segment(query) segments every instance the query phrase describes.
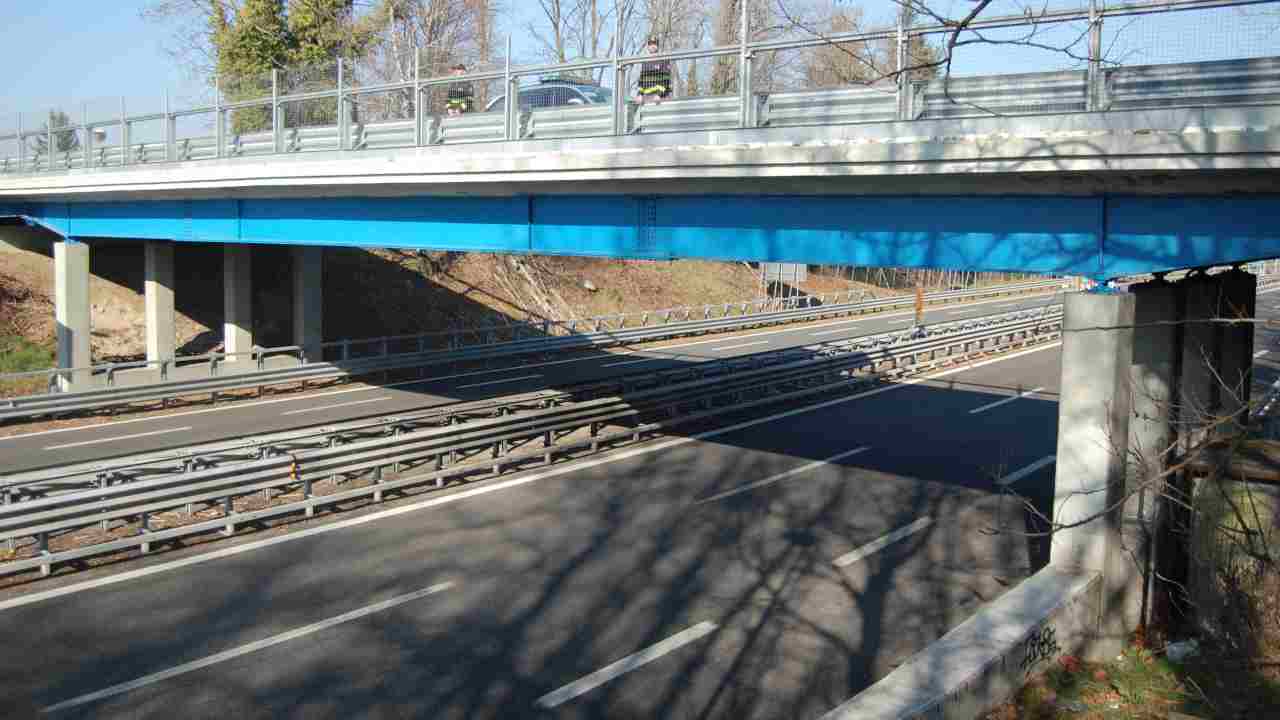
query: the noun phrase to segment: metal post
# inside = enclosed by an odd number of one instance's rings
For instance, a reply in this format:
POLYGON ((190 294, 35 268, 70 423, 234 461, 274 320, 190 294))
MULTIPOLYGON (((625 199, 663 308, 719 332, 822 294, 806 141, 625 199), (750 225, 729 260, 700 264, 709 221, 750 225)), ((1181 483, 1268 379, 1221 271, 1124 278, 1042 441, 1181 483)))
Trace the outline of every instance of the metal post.
POLYGON ((897 25, 897 33, 895 59, 897 115, 899 120, 910 120, 909 99, 908 95, 911 89, 909 79, 905 73, 907 40, 905 27, 900 16, 897 25))
POLYGON ((170 162, 174 160, 174 136, 175 134, 174 119, 171 113, 169 92, 165 90, 163 96, 164 134, 165 151, 164 155, 166 161, 170 162))
POLYGON ((504 89, 507 99, 505 103, 504 124, 504 135, 507 140, 514 140, 518 131, 518 113, 519 99, 516 92, 511 73, 512 37, 509 33, 507 42, 504 72, 504 89))
POLYGON ((615 3, 615 31, 613 62, 612 67, 614 82, 614 91, 612 107, 612 123, 614 136, 627 134, 626 92, 625 71, 621 63, 624 41, 624 23, 622 3, 618 0, 615 3))
POLYGON ((18 159, 20 172, 25 172, 25 138, 22 123, 22 114, 20 111, 17 115, 18 149, 18 159))
POLYGON ((344 150, 349 148, 349 125, 345 94, 345 62, 341 56, 338 60, 337 95, 337 108, 338 116, 337 120, 338 134, 338 150, 344 150))
POLYGON ((82 131, 84 135, 84 139, 82 144, 83 156, 83 164, 86 169, 91 167, 92 139, 92 129, 89 125, 88 111, 86 102, 82 102, 82 131))
POLYGON ((54 168, 54 159, 56 148, 54 141, 54 111, 50 109, 47 127, 47 140, 48 162, 48 167, 51 172, 54 168))
POLYGON ((1093 111, 1102 109, 1103 103, 1103 76, 1101 68, 1102 28, 1102 16, 1099 10, 1098 0, 1090 0, 1089 13, 1089 60, 1087 76, 1087 110, 1093 111))
POLYGON ((740 41, 739 64, 740 87, 739 91, 740 113, 740 126, 746 128, 753 124, 752 91, 751 54, 749 46, 749 0, 740 0, 741 15, 740 20, 740 41))
POLYGON ((413 106, 414 112, 414 140, 415 146, 420 146, 423 144, 422 121, 423 114, 421 110, 422 100, 422 94, 420 83, 420 52, 415 46, 414 71, 413 106))
POLYGON ((215 133, 215 158, 220 160, 223 156, 225 140, 225 122, 224 113, 221 106, 221 83, 220 76, 215 75, 214 80, 215 97, 214 102, 215 122, 216 126, 215 133))
POLYGON ((121 95, 120 102, 121 149, 121 166, 129 164, 128 152, 130 144, 130 130, 126 112, 126 103, 125 98, 121 95))
POLYGON ((279 72, 278 68, 273 68, 271 72, 272 86, 272 105, 271 103, 272 118, 273 152, 277 153, 281 153, 281 132, 280 113, 278 100, 279 94, 279 84, 278 80, 279 72))

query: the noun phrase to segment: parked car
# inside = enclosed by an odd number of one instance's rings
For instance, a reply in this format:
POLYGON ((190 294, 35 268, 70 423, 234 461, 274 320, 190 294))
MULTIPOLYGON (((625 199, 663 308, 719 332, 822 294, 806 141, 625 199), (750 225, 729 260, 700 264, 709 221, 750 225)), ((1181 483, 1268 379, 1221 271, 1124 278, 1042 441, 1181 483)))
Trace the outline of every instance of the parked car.
MULTIPOLYGON (((537 84, 520 88, 519 93, 519 104, 521 111, 567 106, 606 104, 612 102, 612 90, 595 84, 559 78, 546 78, 537 84)), ((506 96, 502 95, 492 99, 485 108, 485 112, 500 111, 505 108, 506 96)))

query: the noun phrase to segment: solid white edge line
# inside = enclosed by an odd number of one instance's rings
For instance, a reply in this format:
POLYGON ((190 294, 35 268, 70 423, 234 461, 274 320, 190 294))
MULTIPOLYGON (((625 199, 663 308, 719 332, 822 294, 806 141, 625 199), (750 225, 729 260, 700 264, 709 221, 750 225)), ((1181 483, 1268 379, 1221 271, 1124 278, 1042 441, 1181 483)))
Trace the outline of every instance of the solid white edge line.
POLYGON ((51 713, 121 694, 261 650, 416 600, 453 587, 453 581, 446 581, 413 592, 398 596, 307 625, 164 670, 51 705, 42 709, 42 713, 51 713))
POLYGON ((860 547, 835 559, 834 564, 840 567, 846 567, 867 557, 892 544, 924 529, 934 522, 933 518, 927 516, 918 519, 908 525, 897 529, 878 539, 860 547))
POLYGON ((708 621, 703 621, 635 653, 627 656, 596 671, 539 698, 536 702, 537 706, 548 709, 552 709, 618 677, 660 658, 715 631, 718 624, 708 621))
POLYGON ((855 455, 869 450, 871 446, 864 446, 841 452, 824 459, 812 462, 776 475, 746 484, 697 501, 695 504, 703 504, 712 502, 755 489, 800 474, 817 467, 835 462, 841 459, 855 455))
POLYGON ((465 389, 498 384, 502 384, 543 377, 540 373, 529 375, 484 382, 457 386, 457 389, 465 389))
POLYGON ((1042 386, 1022 392, 1016 395, 975 408, 968 411, 969 414, 977 414, 1015 401, 1044 390, 1046 386, 1042 386))
POLYGON ((1006 476, 995 479, 997 484, 1003 486, 1007 486, 1017 482, 1056 461, 1056 455, 1048 455, 1006 476))
MULTIPOLYGON (((532 368, 603 358, 605 355, 595 355, 584 358, 551 361, 518 367, 476 371, 453 375, 342 389, 334 391, 246 403, 235 403, 218 407, 88 425, 50 430, 0 437, 0 443, 44 435, 80 431, 86 431, 141 422, 151 422, 180 417, 288 402, 293 402, 355 392, 366 392, 409 385, 428 384, 435 381, 500 372, 525 370, 532 368)), ((893 313, 873 313, 851 320, 843 320, 811 325, 800 328, 784 328, 736 336, 736 338, 746 338, 788 332, 803 332, 809 329, 900 315, 913 314, 913 310, 893 313)), ((726 341, 722 339, 667 345, 652 349, 656 351, 726 341)), ((988 300, 971 303, 966 303, 966 307, 990 304, 999 300, 988 300)), ((632 353, 605 353, 621 356, 632 353)), ((1030 301, 1042 296, 1031 296, 1030 301)))
POLYGON ((156 565, 0 601, 0 611, 16 608, 75 593, 115 584, 309 537, 444 505, 558 476, 624 460, 756 426, 912 386, 942 377, 1058 347, 1061 343, 1055 342, 1015 353, 947 370, 860 393, 778 413, 692 435, 659 442, 591 460, 569 464, 545 471, 477 487, 407 505, 334 522, 322 526, 300 530, 272 538, 250 542, 156 565))
POLYGON ((286 416, 316 412, 376 402, 380 402, 392 399, 389 395, 386 397, 374 398, 338 404, 314 407, 285 412, 280 415, 286 416))
POLYGON ((183 427, 113 437, 48 446, 42 449, 48 451, 113 442, 118 441, 178 432, 188 431, 192 429, 191 425, 183 427))

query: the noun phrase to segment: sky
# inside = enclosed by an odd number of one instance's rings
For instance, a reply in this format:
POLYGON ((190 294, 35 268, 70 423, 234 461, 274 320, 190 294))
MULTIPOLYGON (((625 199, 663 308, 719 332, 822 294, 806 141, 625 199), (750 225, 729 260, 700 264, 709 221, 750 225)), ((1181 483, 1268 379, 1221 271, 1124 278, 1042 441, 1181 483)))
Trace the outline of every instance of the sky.
MULTIPOLYGON (((0 0, 0 27, 7 29, 0 53, 0 132, 13 126, 17 111, 41 114, 51 107, 76 108, 87 101, 92 115, 114 116, 119 110, 119 98, 124 95, 130 114, 160 111, 166 89, 176 98, 191 97, 197 86, 163 49, 171 39, 168 27, 141 19, 144 0, 0 0)), ((1126 41, 1138 49, 1135 58, 1147 62, 1175 62, 1186 59, 1205 60, 1245 56, 1280 55, 1280 9, 1280 3, 1248 11, 1231 8, 1203 13, 1179 13, 1143 19, 1124 29, 1126 41), (1241 13, 1268 15, 1266 23, 1241 13)), ((954 69, 958 74, 1024 72, 1062 68, 1064 58, 1018 49, 984 47, 964 54, 954 69)), ((866 19, 877 25, 892 16, 891 0, 832 0, 838 4, 848 2, 864 7, 866 19)), ((503 26, 523 29, 537 7, 529 0, 507 0, 513 9, 503 26)), ((532 59, 536 49, 527 31, 514 32, 517 59, 532 59)), ((935 0, 936 7, 958 11, 965 0, 935 0)), ((996 0, 1002 15, 1024 0, 996 0)), ((1051 7, 1074 6, 1085 0, 1046 0, 1051 7)), ((1108 30, 1121 28, 1118 23, 1107 25, 1108 30)))

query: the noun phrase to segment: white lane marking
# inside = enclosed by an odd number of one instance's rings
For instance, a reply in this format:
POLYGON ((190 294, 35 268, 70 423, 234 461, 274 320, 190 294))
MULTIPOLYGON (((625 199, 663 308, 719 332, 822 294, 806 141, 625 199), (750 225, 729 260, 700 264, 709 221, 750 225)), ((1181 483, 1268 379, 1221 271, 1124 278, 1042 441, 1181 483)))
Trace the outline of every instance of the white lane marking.
POLYGON ((975 408, 968 411, 969 414, 977 414, 1015 401, 1044 390, 1046 386, 1041 386, 1023 392, 1016 395, 975 408))
MULTIPOLYGON (((57 429, 0 437, 0 443, 44 435, 80 431, 99 430, 106 427, 142 422, 152 422, 193 415, 197 415, 286 402, 295 402, 336 395, 358 392, 365 392, 408 385, 428 384, 435 381, 502 372, 601 359, 604 355, 593 355, 586 357, 552 361, 521 366, 516 368, 503 368, 476 371, 434 378, 428 378, 378 385, 356 387, 322 393, 309 394, 292 397, 233 404, 210 408, 89 425, 57 429)), ((877 319, 913 313, 913 310, 896 313, 876 313, 853 319, 811 325, 807 328, 844 324, 870 319, 877 319)), ((735 338, 747 338, 787 332, 803 332, 806 328, 782 328, 762 332, 736 336, 735 338)), ((658 350, 727 341, 723 338, 695 342, 667 345, 653 349, 658 350)), ((988 300, 971 303, 966 303, 966 307, 990 304, 997 300, 988 300)), ((612 353, 617 356, 631 353, 612 353)))
POLYGON ((760 345, 769 344, 770 341, 756 341, 758 342, 753 342, 735 345, 721 347, 711 348, 713 350, 731 350, 760 345))
POLYGON ((704 432, 631 449, 607 456, 490 484, 419 502, 309 528, 272 538, 245 543, 151 566, 0 601, 0 611, 21 607, 72 594, 112 585, 285 543, 452 503, 558 476, 661 451, 768 423, 909 387, 936 379, 1039 352, 1060 347, 1060 341, 1038 347, 878 388, 846 397, 833 399, 809 406, 798 408, 704 432))
POLYGON ((86 704, 134 690, 290 641, 443 591, 453 586, 453 581, 446 581, 414 592, 398 596, 314 623, 164 670, 51 705, 42 709, 45 714, 86 704))
POLYGON ((1003 486, 1007 486, 1017 482, 1028 476, 1053 463, 1056 461, 1056 455, 1048 455, 1006 476, 995 479, 997 484, 1003 486))
POLYGON ((192 430, 191 426, 168 429, 100 439, 62 444, 50 446, 46 446, 43 450, 56 450, 84 446, 127 440, 151 436, 187 431, 192 430))
POLYGON ((951 315, 962 314, 969 311, 966 309, 958 309, 956 310, 948 311, 947 315, 951 315))
POLYGON ((1263 350, 1253 354, 1253 359, 1257 359, 1267 354, 1270 351, 1264 350, 1263 350))
POLYGON ((285 416, 309 413, 370 403, 386 401, 392 399, 390 396, 382 397, 329 405, 299 409, 282 413, 285 416))
POLYGON ((541 697, 536 701, 536 705, 548 709, 554 708, 620 676, 645 665, 683 646, 698 640, 717 630, 717 624, 709 621, 703 621, 642 650, 627 656, 601 669, 541 697))
POLYGON ((858 448, 841 452, 824 459, 806 464, 800 467, 760 480, 699 500, 694 504, 703 504, 712 502, 752 490, 800 474, 817 467, 835 462, 841 459, 855 455, 869 450, 870 446, 863 446, 858 448))
POLYGON ((834 564, 840 567, 845 567, 865 558, 894 543, 924 529, 933 523, 933 518, 925 516, 880 538, 835 559, 834 564))
POLYGON ((457 386, 457 389, 463 389, 486 386, 498 384, 502 384, 543 377, 539 374, 529 375, 484 382, 457 386))
POLYGON ((608 368, 648 362, 659 360, 670 360, 674 358, 646 357, 640 359, 604 364, 600 367, 608 368))

